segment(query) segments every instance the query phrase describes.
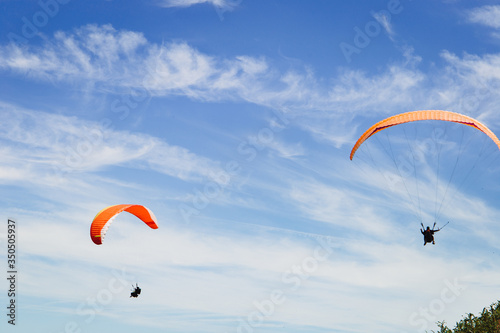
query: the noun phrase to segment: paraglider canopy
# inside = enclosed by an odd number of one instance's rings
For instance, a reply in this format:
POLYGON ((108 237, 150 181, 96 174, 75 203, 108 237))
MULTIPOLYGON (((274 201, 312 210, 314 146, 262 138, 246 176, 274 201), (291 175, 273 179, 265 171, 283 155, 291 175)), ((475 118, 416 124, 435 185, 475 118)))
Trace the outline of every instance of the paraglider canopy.
POLYGON ((153 229, 157 229, 158 228, 156 216, 147 208, 141 205, 123 204, 108 207, 100 211, 95 217, 90 228, 90 235, 93 242, 97 245, 101 244, 111 223, 117 215, 123 211, 129 212, 137 217, 153 229))
POLYGON ((478 121, 470 117, 457 113, 448 111, 436 110, 425 110, 421 111, 415 111, 403 113, 387 118, 375 124, 362 134, 353 147, 350 156, 351 161, 356 151, 362 143, 374 134, 384 129, 392 126, 415 121, 426 120, 439 120, 460 123, 473 127, 481 131, 490 137, 497 145, 500 150, 500 141, 490 129, 478 121))

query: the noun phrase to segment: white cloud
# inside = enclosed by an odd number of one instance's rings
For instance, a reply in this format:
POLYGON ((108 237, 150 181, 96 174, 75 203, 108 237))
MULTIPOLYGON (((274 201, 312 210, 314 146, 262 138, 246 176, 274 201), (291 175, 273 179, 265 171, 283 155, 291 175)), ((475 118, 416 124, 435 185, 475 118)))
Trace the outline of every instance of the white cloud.
POLYGON ((486 6, 478 7, 468 11, 467 14, 467 18, 469 22, 480 24, 497 29, 500 28, 500 5, 488 5, 486 6))
POLYGON ((390 22, 391 18, 389 12, 388 15, 383 12, 379 12, 377 13, 372 13, 372 15, 375 19, 384 29, 391 39, 392 41, 395 34, 395 33, 392 26, 390 22))
POLYGON ((73 34, 57 33, 54 39, 40 48, 22 49, 12 45, 0 48, 0 67, 6 70, 14 70, 34 77, 82 84, 90 82, 97 82, 111 90, 127 87, 143 88, 155 95, 163 96, 177 94, 203 100, 238 99, 279 109, 287 108, 291 110, 308 110, 315 109, 325 111, 339 110, 339 103, 379 96, 379 100, 385 99, 390 91, 400 100, 405 98, 401 95, 421 80, 421 74, 413 70, 407 70, 393 66, 388 72, 374 78, 367 78, 363 73, 346 71, 337 78, 333 87, 321 87, 312 70, 280 72, 270 67, 265 59, 246 56, 238 56, 233 59, 220 59, 202 53, 184 43, 173 43, 159 46, 147 43, 141 34, 127 31, 117 31, 110 26, 96 26, 90 25, 79 29, 73 34), (376 89, 381 89, 383 93, 373 94, 376 89))
POLYGON ((149 75, 143 77, 143 84, 146 89, 158 95, 169 94, 178 94, 190 96, 195 98, 199 96, 203 99, 203 94, 197 91, 205 91, 215 78, 222 73, 216 69, 216 62, 210 57, 203 54, 185 44, 173 44, 169 46, 159 48, 153 47, 151 53, 153 54, 145 60, 145 65, 149 72, 149 75))
POLYGON ((218 8, 231 9, 236 5, 233 0, 161 0, 159 5, 163 7, 189 7, 193 5, 206 3, 214 6, 218 8))
POLYGON ((451 53, 448 51, 443 51, 441 56, 461 74, 463 75, 467 75, 469 79, 474 79, 474 83, 478 84, 490 80, 500 80, 500 54, 487 54, 483 56, 469 54, 465 54, 461 59, 456 55, 451 53))
MULTIPOLYGON (((58 32, 50 42, 39 48, 22 49, 12 45, 0 47, 0 68, 20 72, 30 77, 65 82, 86 87, 96 85, 111 92, 118 92, 128 89, 139 89, 151 96, 181 95, 204 101, 240 100, 268 107, 285 113, 289 120, 295 119, 293 125, 312 133, 316 138, 330 142, 338 147, 353 140, 356 128, 350 124, 356 115, 383 115, 404 111, 430 108, 451 110, 477 116, 488 111, 499 99, 498 93, 492 87, 498 86, 498 54, 481 56, 467 55, 461 58, 444 50, 442 56, 449 66, 427 75, 417 69, 421 59, 410 49, 405 49, 405 61, 392 64, 378 73, 369 75, 361 71, 343 70, 327 84, 319 80, 311 69, 280 71, 272 67, 265 58, 242 56, 224 59, 205 54, 183 42, 158 45, 150 43, 139 33, 128 31, 118 31, 108 25, 102 26, 88 25, 77 30, 72 34, 58 32), (483 87, 490 87, 486 98, 475 93, 483 87), (470 106, 471 95, 482 104, 470 106)), ((489 117, 499 117, 490 112, 489 117)))
POLYGON ((26 75, 44 79, 76 82, 89 81, 118 80, 122 78, 130 78, 131 74, 127 65, 131 62, 140 62, 141 57, 140 50, 145 41, 143 34, 127 31, 117 31, 109 25, 100 26, 88 25, 69 35, 63 32, 56 32, 53 39, 38 52, 32 52, 13 44, 0 48, 0 68, 14 70, 26 75))
POLYGON ((5 143, 4 148, 3 170, 16 169, 15 173, 0 173, 5 175, 4 181, 22 180, 35 183, 47 181, 53 177, 62 176, 73 173, 96 171, 111 166, 137 167, 152 169, 161 173, 188 181, 199 181, 203 179, 210 179, 211 175, 223 172, 216 162, 197 155, 182 147, 171 145, 150 135, 113 130, 112 125, 80 120, 76 118, 36 111, 28 110, 4 103, 0 107, 3 117, 0 127, 0 137, 5 143))
POLYGON ((266 128, 266 129, 261 131, 258 135, 248 137, 248 143, 255 147, 259 149, 268 149, 276 154, 280 157, 289 159, 293 159, 299 156, 305 155, 305 149, 301 143, 289 144, 282 141, 275 137, 276 135, 271 130, 266 128))

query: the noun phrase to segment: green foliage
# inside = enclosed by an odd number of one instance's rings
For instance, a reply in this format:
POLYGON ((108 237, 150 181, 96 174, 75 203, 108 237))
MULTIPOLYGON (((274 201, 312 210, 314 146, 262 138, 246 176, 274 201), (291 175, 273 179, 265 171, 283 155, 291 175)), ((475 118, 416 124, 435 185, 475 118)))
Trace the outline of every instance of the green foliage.
POLYGON ((454 329, 452 330, 446 326, 445 322, 436 322, 440 330, 436 332, 432 331, 434 333, 500 333, 500 300, 496 304, 492 304, 489 308, 484 308, 479 317, 477 317, 470 313, 457 323, 454 329))

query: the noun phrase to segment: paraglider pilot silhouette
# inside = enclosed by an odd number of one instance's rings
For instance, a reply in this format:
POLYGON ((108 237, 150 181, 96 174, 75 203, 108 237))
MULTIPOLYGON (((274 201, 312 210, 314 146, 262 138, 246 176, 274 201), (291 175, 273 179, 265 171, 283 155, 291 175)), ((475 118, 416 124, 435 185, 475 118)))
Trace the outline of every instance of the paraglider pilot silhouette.
POLYGON ((421 230, 420 230, 424 237, 424 246, 428 243, 430 243, 435 244, 434 235, 434 233, 439 231, 450 222, 447 222, 443 227, 436 229, 434 229, 434 228, 436 224, 435 222, 432 228, 432 229, 428 226, 426 227, 424 231, 424 226, 421 222, 422 228, 421 230))
POLYGON ((132 286, 134 289, 131 293, 130 297, 132 297, 137 298, 138 296, 141 292, 141 288, 139 287, 138 286, 136 282, 136 286, 135 288, 132 284, 132 286))
POLYGON ((428 225, 425 231, 422 223, 422 229, 420 230, 424 237, 424 246, 428 243, 430 243, 435 244, 434 237, 434 233, 439 231, 439 229, 435 230, 434 229, 435 223, 432 230, 428 225))

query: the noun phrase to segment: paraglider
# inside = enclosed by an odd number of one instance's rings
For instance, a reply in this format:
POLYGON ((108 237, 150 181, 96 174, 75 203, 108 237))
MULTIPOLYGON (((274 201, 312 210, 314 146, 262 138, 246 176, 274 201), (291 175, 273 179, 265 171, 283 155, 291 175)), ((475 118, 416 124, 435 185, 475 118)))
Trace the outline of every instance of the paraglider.
MULTIPOLYGON (((468 177, 476 164, 471 165, 469 171, 465 170, 458 171, 457 167, 460 155, 464 152, 462 141, 456 143, 459 149, 446 149, 452 146, 444 147, 438 145, 445 136, 442 131, 434 129, 433 137, 427 137, 422 141, 417 140, 417 134, 411 142, 404 128, 402 127, 406 140, 406 147, 397 144, 404 141, 391 140, 390 135, 386 135, 387 141, 381 141, 377 135, 378 148, 385 152, 395 169, 383 169, 378 167, 384 162, 379 160, 382 155, 368 149, 364 156, 375 165, 379 162, 377 169, 388 182, 391 188, 396 191, 395 184, 401 184, 401 189, 407 192, 409 201, 414 208, 416 216, 421 222, 430 209, 422 204, 431 204, 432 197, 427 194, 434 194, 434 221, 438 221, 439 215, 442 210, 446 195, 453 191, 458 191, 465 180, 460 182, 453 190, 451 183, 454 176, 468 177), (441 158, 441 153, 447 152, 454 158, 441 158), (444 170, 443 166, 449 161, 450 172, 444 170), (449 178, 445 178, 444 172, 448 172, 449 178), (438 193, 443 196, 438 200, 438 193), (424 158, 423 151, 428 154, 424 158), (403 150, 396 151, 395 147, 403 150), (441 179, 445 180, 441 186, 441 179), (428 196, 421 196, 425 192, 428 196), (435 156, 435 160, 430 159, 435 156)), ((483 133, 500 148, 500 140, 489 128, 477 120, 465 115, 449 111, 437 110, 423 110, 402 113, 384 119, 373 125, 360 136, 352 148, 350 155, 351 160, 364 142, 373 135, 387 128, 401 124, 431 120, 436 120, 466 125, 483 133)), ((443 228, 434 229, 435 225, 427 228, 421 223, 422 227, 421 232, 424 237, 424 246, 428 243, 435 244, 434 234, 443 228)), ((474 148, 477 153, 477 160, 488 155, 478 148, 474 148)), ((419 124, 405 128, 415 128, 415 133, 418 133, 419 124)), ((484 142, 489 141, 485 136, 484 142)))
POLYGON ((141 288, 137 286, 139 285, 136 282, 136 286, 135 288, 132 284, 133 289, 134 288, 132 292, 131 293, 130 297, 132 297, 137 298, 140 293, 141 293, 141 288))
POLYGON ((435 244, 434 235, 434 233, 439 231, 441 229, 433 230, 436 224, 435 222, 432 229, 430 229, 429 225, 424 231, 424 226, 421 222, 422 228, 421 230, 420 230, 424 237, 424 246, 428 243, 430 243, 435 244))
POLYGON ((436 229, 434 229, 434 228, 436 224, 435 222, 432 229, 430 229, 429 225, 424 231, 424 226, 421 222, 422 228, 421 230, 420 230, 424 237, 424 246, 428 243, 430 243, 435 244, 434 235, 434 233, 439 231, 445 227, 449 222, 447 222, 443 227, 436 229))
POLYGON ((151 229, 158 229, 157 220, 153 213, 147 208, 141 205, 123 204, 108 207, 100 211, 95 217, 90 228, 90 236, 93 242, 97 245, 101 244, 111 223, 118 214, 124 211, 131 213, 147 224, 151 229))

